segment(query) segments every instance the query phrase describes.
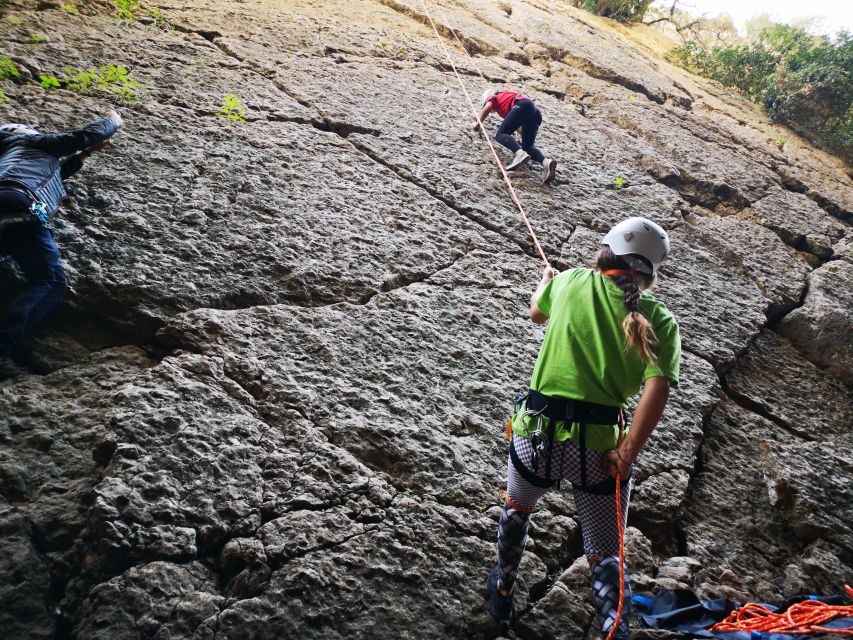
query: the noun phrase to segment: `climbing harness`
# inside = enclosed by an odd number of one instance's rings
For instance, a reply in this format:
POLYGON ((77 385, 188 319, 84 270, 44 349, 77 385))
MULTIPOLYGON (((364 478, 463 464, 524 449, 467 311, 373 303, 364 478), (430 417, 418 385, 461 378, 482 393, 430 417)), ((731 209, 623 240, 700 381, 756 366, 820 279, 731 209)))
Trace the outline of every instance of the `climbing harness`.
MULTIPOLYGON (((519 421, 529 417, 536 419, 536 430, 530 437, 533 448, 532 471, 525 467, 516 450, 512 438, 510 438, 510 457, 518 473, 532 485, 542 488, 549 488, 555 485, 559 486, 559 480, 551 479, 551 470, 556 424, 561 421, 566 424, 579 423, 580 444, 581 483, 575 486, 587 492, 598 495, 614 495, 616 481, 612 476, 599 483, 592 485, 587 482, 586 455, 586 436, 588 424, 597 424, 610 425, 624 423, 624 414, 621 408, 565 398, 552 397, 531 389, 526 396, 517 396, 516 405, 521 413, 517 413, 519 421), (546 447, 548 452, 544 478, 535 474, 540 456, 545 452, 546 447), (544 418, 548 419, 547 426, 544 426, 544 418)), ((629 481, 625 480, 623 486, 629 481)))
MULTIPOLYGON (((425 0, 420 0, 421 7, 426 15, 439 43, 442 48, 481 131, 487 143, 512 199, 518 210, 537 251, 546 267, 550 268, 550 264, 509 177, 484 126, 483 122, 479 120, 479 114, 461 78, 448 49, 427 7, 425 0)), ((619 590, 620 600, 613 626, 606 640, 612 640, 614 634, 620 625, 623 606, 624 592, 624 534, 622 526, 621 503, 621 475, 617 472, 614 480, 619 542, 619 573, 620 581, 619 590)), ((484 82, 485 78, 459 37, 453 29, 448 27, 468 58, 477 70, 484 82)), ((619 438, 617 445, 621 444, 622 432, 620 427, 619 438)), ((518 468, 523 466, 513 460, 513 464, 518 468)), ((512 439, 511 441, 510 455, 513 455, 512 439)), ((550 440, 553 444, 553 431, 550 440)), ((445 16, 445 24, 449 24, 445 16)), ((618 419, 609 424, 615 424, 618 419)), ((553 424, 554 420, 549 421, 553 424)))
MULTIPOLYGON (((509 192, 534 243, 536 250, 547 268, 551 266, 530 223, 527 215, 513 186, 508 174, 503 166, 490 138, 478 116, 479 114, 462 80, 449 52, 427 7, 424 0, 419 1, 431 25, 452 69, 475 118, 487 142, 509 192)), ((470 60, 471 57, 466 48, 462 45, 463 49, 470 60)), ((462 44, 457 35, 457 40, 462 44)))
POLYGON ((49 228, 50 222, 45 203, 38 199, 33 191, 22 186, 16 185, 6 185, 0 184, 0 190, 5 191, 13 191, 27 196, 33 203, 27 208, 19 210, 0 212, 0 232, 12 225, 37 223, 49 228))
MULTIPOLYGON (((853 617, 853 605, 836 605, 828 604, 816 599, 809 599, 793 605, 781 613, 775 613, 761 604, 749 603, 732 613, 725 619, 709 628, 713 632, 726 632, 733 631, 748 632, 759 638, 765 633, 772 633, 797 635, 811 633, 827 633, 853 636, 853 627, 838 629, 821 626, 832 620, 838 618, 853 617)), ((848 585, 844 585, 848 597, 853 598, 853 589, 848 585)))

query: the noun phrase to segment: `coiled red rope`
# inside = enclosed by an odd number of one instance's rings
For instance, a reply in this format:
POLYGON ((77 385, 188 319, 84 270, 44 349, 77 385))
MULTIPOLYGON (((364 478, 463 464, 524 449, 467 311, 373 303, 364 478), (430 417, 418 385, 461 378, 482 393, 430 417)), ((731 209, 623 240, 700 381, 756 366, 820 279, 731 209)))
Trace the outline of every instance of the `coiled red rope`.
MULTIPOLYGON (((853 605, 832 605, 816 600, 806 600, 789 607, 784 613, 774 613, 761 604, 749 603, 733 612, 724 620, 711 627, 710 631, 733 631, 771 633, 795 635, 818 633, 826 633, 853 636, 853 627, 837 629, 828 628, 821 626, 833 619, 848 617, 853 617, 853 605)), ((843 585, 848 597, 853 598, 853 589, 848 585, 843 585)))

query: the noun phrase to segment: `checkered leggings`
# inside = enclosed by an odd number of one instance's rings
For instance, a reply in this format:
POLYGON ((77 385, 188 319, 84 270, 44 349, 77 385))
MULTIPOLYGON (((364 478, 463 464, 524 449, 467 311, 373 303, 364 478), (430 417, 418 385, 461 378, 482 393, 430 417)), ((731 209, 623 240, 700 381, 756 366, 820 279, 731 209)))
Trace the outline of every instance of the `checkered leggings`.
MULTIPOLYGON (((578 487, 581 483, 581 448, 576 442, 568 440, 554 444, 551 465, 551 477, 570 481, 573 485, 573 495, 582 530, 584 550, 587 557, 604 557, 618 554, 618 534, 614 496, 592 494, 578 487)), ((526 544, 530 513, 518 510, 506 503, 501 513, 498 532, 498 552, 502 587, 509 588, 515 583, 522 554, 526 544)), ((538 502, 549 490, 532 485, 520 475, 510 459, 508 463, 508 477, 507 492, 510 499, 516 506, 532 511, 538 502)), ((547 449, 540 455, 536 470, 532 466, 533 448, 529 438, 513 435, 515 449, 523 465, 538 476, 544 477, 548 454, 547 449)), ((608 478, 603 464, 604 454, 595 450, 585 449, 587 485, 594 485, 608 478)), ((627 526, 627 515, 632 484, 630 480, 621 493, 623 527, 627 526)))

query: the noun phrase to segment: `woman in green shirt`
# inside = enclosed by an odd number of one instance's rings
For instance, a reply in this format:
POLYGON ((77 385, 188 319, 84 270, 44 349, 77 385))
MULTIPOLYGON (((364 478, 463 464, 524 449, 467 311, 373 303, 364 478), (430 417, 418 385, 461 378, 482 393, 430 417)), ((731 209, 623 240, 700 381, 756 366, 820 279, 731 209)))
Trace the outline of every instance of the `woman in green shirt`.
MULTIPOLYGON (((653 286, 658 268, 669 254, 669 239, 664 229, 644 218, 631 218, 616 225, 604 238, 594 269, 573 269, 558 275, 548 267, 531 300, 531 320, 549 325, 531 379, 530 390, 513 418, 506 502, 501 514, 498 535, 498 563, 489 577, 490 609, 495 619, 508 619, 512 613, 512 593, 527 536, 529 519, 539 499, 560 480, 570 480, 583 535, 585 552, 593 573, 593 594, 603 638, 608 635, 615 619, 619 589, 618 535, 615 501, 615 478, 617 470, 624 480, 621 494, 623 525, 627 522, 631 466, 663 413, 671 386, 677 386, 680 361, 680 337, 677 323, 664 304, 643 292, 653 286), (629 432, 618 440, 629 398, 638 392, 644 386, 629 432)), ((630 588, 627 573, 622 617, 614 638, 627 639, 630 614, 630 588)))

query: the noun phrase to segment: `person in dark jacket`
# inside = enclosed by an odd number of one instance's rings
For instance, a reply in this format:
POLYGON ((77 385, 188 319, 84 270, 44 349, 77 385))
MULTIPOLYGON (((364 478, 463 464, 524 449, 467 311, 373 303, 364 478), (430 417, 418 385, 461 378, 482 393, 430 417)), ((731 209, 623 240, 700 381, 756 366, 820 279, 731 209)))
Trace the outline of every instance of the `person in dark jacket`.
POLYGON ((63 181, 81 168, 85 159, 92 153, 104 148, 123 122, 117 112, 111 111, 107 116, 78 130, 62 133, 44 135, 24 125, 8 124, 0 126, 0 254, 10 257, 19 265, 27 284, 8 304, 0 316, 0 380, 24 372, 11 358, 14 349, 63 298, 67 286, 58 248, 49 227, 50 218, 56 213, 62 200, 67 196, 63 181))

